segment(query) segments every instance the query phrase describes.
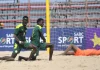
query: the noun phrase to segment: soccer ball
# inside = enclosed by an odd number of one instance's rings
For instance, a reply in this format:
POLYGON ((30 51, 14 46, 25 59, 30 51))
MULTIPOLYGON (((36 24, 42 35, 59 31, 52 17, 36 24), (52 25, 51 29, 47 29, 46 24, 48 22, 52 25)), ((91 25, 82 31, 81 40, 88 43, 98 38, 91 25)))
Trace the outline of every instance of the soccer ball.
POLYGON ((2 27, 4 27, 4 23, 0 23, 2 27))
POLYGON ((0 27, 3 28, 4 28, 4 23, 0 23, 0 27))

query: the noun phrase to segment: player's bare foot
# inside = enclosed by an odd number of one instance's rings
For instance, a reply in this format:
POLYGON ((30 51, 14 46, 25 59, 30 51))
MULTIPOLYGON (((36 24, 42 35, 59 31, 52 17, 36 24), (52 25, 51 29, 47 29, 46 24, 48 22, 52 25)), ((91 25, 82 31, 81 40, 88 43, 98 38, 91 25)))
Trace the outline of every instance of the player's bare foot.
POLYGON ((53 58, 49 58, 49 61, 53 60, 51 59, 53 58))
POLYGON ((0 60, 5 60, 11 57, 9 56, 3 56, 5 57, 0 57, 0 60))
POLYGON ((14 61, 14 58, 9 58, 7 59, 5 60, 7 61, 14 61))
POLYGON ((26 61, 28 61, 28 58, 20 56, 18 57, 18 61, 21 61, 22 59, 26 61))
POLYGON ((4 58, 2 57, 0 57, 0 60, 4 60, 4 58))

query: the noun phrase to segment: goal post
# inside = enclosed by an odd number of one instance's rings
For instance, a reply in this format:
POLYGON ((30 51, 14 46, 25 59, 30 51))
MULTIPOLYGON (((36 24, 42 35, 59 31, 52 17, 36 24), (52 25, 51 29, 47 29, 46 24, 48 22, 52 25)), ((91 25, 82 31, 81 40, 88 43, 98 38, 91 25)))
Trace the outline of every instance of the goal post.
MULTIPOLYGON (((48 0, 46 0, 46 29, 47 37, 46 42, 49 43, 50 43, 50 1, 48 0)), ((47 48, 47 52, 49 52, 49 48, 47 48)))

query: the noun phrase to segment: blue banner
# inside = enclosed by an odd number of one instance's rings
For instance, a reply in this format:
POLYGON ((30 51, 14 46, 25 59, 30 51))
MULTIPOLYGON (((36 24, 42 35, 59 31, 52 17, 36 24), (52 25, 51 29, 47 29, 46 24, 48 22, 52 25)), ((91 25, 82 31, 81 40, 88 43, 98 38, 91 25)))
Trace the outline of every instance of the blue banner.
POLYGON ((86 49, 90 49, 95 48, 96 49, 100 49, 100 28, 87 28, 86 31, 86 36, 85 34, 86 40, 86 44, 85 42, 86 46, 86 49))
MULTIPOLYGON (((0 34, 1 32, 0 37, 0 51, 12 51, 13 49, 14 41, 13 32, 14 34, 14 29, 0 29, 0 34)), ((32 35, 32 33, 33 29, 28 29, 27 32, 26 37, 26 41, 29 42, 31 41, 30 38, 32 35)), ((46 31, 44 27, 43 30, 44 36, 46 36, 45 30, 46 31)), ((41 39, 41 41, 42 41, 42 40, 41 39)))
POLYGON ((13 34, 14 30, 12 29, 0 29, 0 34, 1 32, 0 37, 0 51, 6 51, 13 50, 13 47, 12 49, 14 42, 13 34))
MULTIPOLYGON (((51 35, 50 39, 52 44, 54 44, 54 50, 65 50, 68 46, 70 44, 74 44, 83 49, 84 49, 85 43, 85 29, 83 28, 51 28, 51 32, 50 35, 51 33, 50 37, 51 35)), ((1 33, 0 36, 0 51, 12 51, 13 50, 14 38, 13 37, 14 29, 1 29, 0 32, 1 33)), ((28 29, 27 31, 26 38, 27 42, 30 42, 30 38, 32 34, 32 30, 34 29, 28 29)), ((46 39, 46 30, 47 29, 43 28, 43 34, 45 37, 46 39)))
POLYGON ((55 46, 54 50, 55 49, 56 50, 65 50, 70 44, 74 44, 82 49, 84 49, 85 43, 85 28, 52 28, 51 31, 51 44, 52 42, 55 46))

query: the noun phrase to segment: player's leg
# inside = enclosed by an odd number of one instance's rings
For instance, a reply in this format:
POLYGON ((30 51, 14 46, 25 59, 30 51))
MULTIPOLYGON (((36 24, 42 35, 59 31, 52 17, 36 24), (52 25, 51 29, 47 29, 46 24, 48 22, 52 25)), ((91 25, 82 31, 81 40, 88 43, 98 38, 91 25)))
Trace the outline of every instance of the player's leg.
POLYGON ((24 45, 20 45, 16 43, 14 45, 14 49, 11 56, 5 60, 10 61, 14 61, 15 57, 16 59, 17 54, 19 54, 21 50, 21 47, 24 45))
POLYGON ((46 43, 46 48, 50 48, 49 55, 49 60, 52 60, 53 51, 54 47, 54 45, 50 43, 46 43))
POLYGON ((5 60, 11 57, 12 56, 2 56, 4 57, 0 57, 0 60, 5 60))
POLYGON ((26 61, 28 60, 28 57, 19 56, 18 59, 18 61, 21 61, 22 59, 26 61))
POLYGON ((27 43, 23 46, 27 46, 28 49, 32 49, 32 51, 28 59, 29 60, 31 60, 33 56, 33 54, 35 54, 37 50, 37 48, 34 44, 30 43, 30 44, 27 43))
POLYGON ((93 52, 95 53, 92 55, 100 55, 100 50, 93 49, 95 50, 93 52))
POLYGON ((21 56, 18 57, 18 61, 21 61, 22 59, 26 61, 35 60, 36 60, 36 55, 35 57, 34 53, 35 55, 34 50, 32 50, 29 57, 25 57, 21 56))
POLYGON ((39 54, 40 47, 39 49, 40 43, 37 43, 33 41, 31 42, 34 46, 35 44, 36 50, 35 54, 34 51, 35 50, 32 50, 30 56, 29 55, 30 60, 36 60, 36 59, 39 54))
POLYGON ((70 50, 73 49, 71 50, 75 51, 71 54, 73 55, 73 53, 77 51, 76 50, 79 48, 76 46, 71 44, 71 45, 68 46, 66 50, 61 54, 63 55, 67 55, 70 50))
POLYGON ((39 52, 38 47, 36 51, 35 54, 33 49, 31 52, 29 58, 29 60, 36 60, 37 55, 38 57, 39 52))
POLYGON ((14 45, 14 49, 11 56, 12 58, 16 58, 17 54, 19 54, 22 48, 20 48, 24 46, 22 45, 20 45, 16 43, 14 45))
MULTIPOLYGON (((26 61, 28 60, 32 60, 35 53, 36 53, 37 47, 34 45, 30 43, 25 43, 24 46, 25 49, 32 49, 30 56, 28 57, 19 56, 18 60, 21 61, 22 59, 26 61)), ((36 60, 35 56, 34 59, 35 60, 36 60)))
POLYGON ((14 61, 15 58, 20 51, 22 49, 19 47, 20 45, 16 43, 14 45, 14 49, 11 56, 6 56, 0 57, 0 60, 5 60, 10 61, 14 61))

